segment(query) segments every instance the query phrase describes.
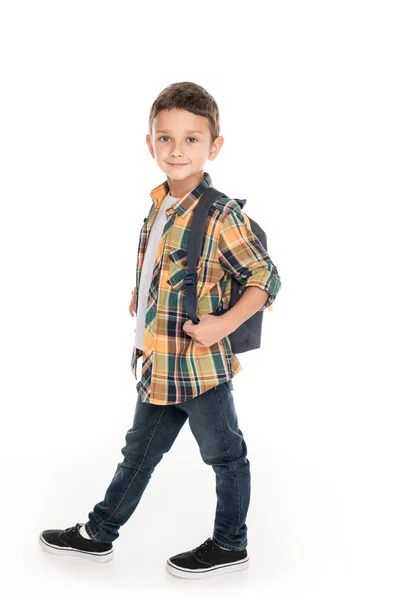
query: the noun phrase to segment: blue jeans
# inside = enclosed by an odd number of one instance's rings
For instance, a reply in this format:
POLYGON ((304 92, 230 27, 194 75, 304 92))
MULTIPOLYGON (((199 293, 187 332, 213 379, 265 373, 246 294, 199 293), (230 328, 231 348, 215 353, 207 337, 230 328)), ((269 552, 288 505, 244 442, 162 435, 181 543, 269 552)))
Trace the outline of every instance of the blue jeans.
POLYGON ((124 460, 120 462, 105 494, 104 500, 96 504, 89 514, 86 529, 91 538, 103 542, 112 542, 119 537, 118 529, 126 523, 136 508, 156 466, 170 449, 187 418, 192 432, 199 446, 201 457, 206 464, 211 465, 216 475, 216 487, 217 503, 212 540, 221 547, 231 550, 243 550, 247 545, 247 527, 245 523, 250 500, 250 462, 247 457, 247 449, 242 432, 239 428, 232 391, 233 387, 232 380, 218 385, 200 395, 185 402, 169 405, 156 405, 142 402, 138 394, 132 427, 128 431, 125 438, 126 444, 121 450, 124 460))

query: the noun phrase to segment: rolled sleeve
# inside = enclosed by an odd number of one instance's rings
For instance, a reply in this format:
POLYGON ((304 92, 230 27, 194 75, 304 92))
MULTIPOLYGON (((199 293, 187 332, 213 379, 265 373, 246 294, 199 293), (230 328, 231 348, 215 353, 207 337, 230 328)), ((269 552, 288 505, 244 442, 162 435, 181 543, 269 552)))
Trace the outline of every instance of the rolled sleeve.
POLYGON ((260 307, 259 312, 264 310, 272 305, 281 286, 281 280, 277 269, 257 236, 251 231, 250 227, 242 213, 235 210, 230 210, 223 222, 218 245, 218 256, 221 267, 246 288, 254 286, 266 291, 269 295, 264 305, 260 307))

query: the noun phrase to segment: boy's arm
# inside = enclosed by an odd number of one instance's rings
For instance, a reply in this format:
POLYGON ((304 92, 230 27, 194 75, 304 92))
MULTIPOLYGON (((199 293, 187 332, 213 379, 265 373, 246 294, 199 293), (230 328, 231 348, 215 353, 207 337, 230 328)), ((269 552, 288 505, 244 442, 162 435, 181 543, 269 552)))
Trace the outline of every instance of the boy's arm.
POLYGON ((268 298, 268 293, 254 286, 246 288, 244 292, 237 302, 226 312, 218 317, 224 324, 224 335, 229 335, 239 327, 243 323, 260 310, 262 310, 268 298))
MULTIPOLYGON (((247 225, 245 217, 235 210, 231 210, 224 220, 219 238, 218 253, 219 261, 223 269, 240 282, 246 288, 254 286, 268 293, 267 297, 261 307, 257 309, 257 295, 251 294, 252 298, 251 302, 254 309, 252 313, 264 310, 273 303, 281 286, 280 276, 276 267, 258 238, 247 225)), ((237 303, 242 303, 245 292, 237 303)), ((258 295, 258 299, 263 303, 262 296, 258 295)))

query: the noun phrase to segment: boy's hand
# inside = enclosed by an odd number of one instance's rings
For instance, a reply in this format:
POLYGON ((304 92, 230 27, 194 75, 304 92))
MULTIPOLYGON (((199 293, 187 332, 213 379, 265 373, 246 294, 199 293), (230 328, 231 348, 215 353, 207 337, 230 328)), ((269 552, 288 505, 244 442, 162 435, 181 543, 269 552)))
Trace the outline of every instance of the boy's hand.
POLYGON ((198 316, 200 321, 197 325, 193 324, 192 320, 188 320, 183 324, 183 329, 188 335, 194 339, 196 344, 205 347, 209 347, 218 342, 229 333, 226 329, 226 321, 219 316, 208 314, 200 314, 198 316))
POLYGON ((137 308, 136 304, 137 302, 137 289, 136 286, 132 292, 132 297, 131 302, 129 308, 130 315, 133 317, 135 315, 137 308))

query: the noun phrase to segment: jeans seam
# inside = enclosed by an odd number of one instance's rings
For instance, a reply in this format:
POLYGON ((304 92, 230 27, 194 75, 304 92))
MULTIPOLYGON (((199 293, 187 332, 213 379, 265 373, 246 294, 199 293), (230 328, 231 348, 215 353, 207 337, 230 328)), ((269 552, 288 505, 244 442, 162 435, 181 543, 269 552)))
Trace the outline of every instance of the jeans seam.
POLYGON ((245 549, 247 547, 245 546, 242 548, 237 548, 225 543, 225 542, 220 541, 219 538, 214 535, 213 536, 214 540, 223 546, 227 547, 227 549, 231 549, 235 551, 241 551, 245 549))
POLYGON ((120 506, 131 486, 136 477, 140 472, 142 466, 146 457, 148 450, 153 438, 156 431, 163 416, 167 407, 165 405, 154 428, 146 448, 143 455, 142 461, 135 474, 132 478, 125 492, 119 501, 116 507, 111 515, 107 516, 107 518, 102 521, 99 526, 99 531, 95 534, 93 539, 97 541, 96 537, 100 532, 105 521, 110 520, 120 506))
POLYGON ((239 534, 240 519, 241 515, 240 510, 240 489, 239 478, 237 469, 236 464, 229 449, 229 445, 227 441, 224 428, 222 423, 220 411, 220 406, 218 400, 218 393, 215 387, 214 389, 217 403, 218 407, 218 414, 220 422, 224 436, 225 442, 233 465, 235 470, 236 478, 236 482, 238 494, 237 493, 238 501, 238 521, 235 534, 239 534))

